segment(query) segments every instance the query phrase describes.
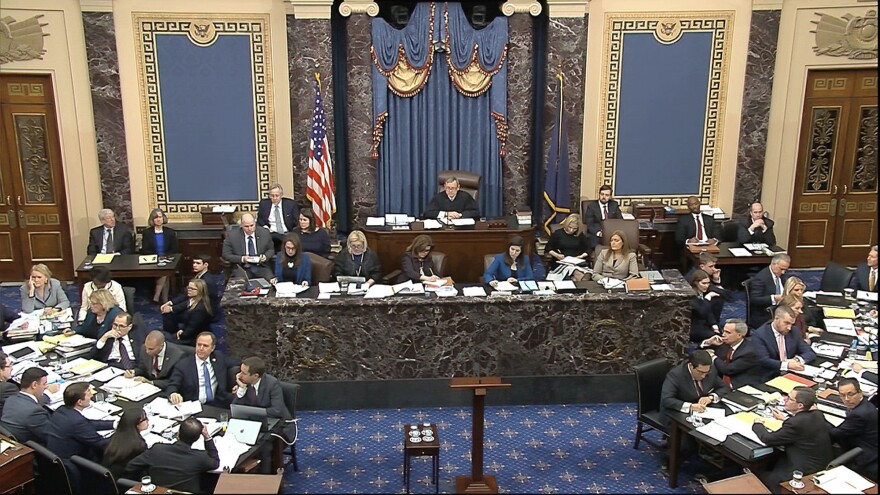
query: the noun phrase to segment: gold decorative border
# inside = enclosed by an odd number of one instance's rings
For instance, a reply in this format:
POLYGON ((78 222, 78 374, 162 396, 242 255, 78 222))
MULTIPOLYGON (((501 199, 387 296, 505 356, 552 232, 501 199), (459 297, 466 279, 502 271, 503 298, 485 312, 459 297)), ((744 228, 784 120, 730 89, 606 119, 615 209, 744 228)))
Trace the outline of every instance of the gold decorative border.
MULTIPOLYGON (((257 198, 250 202, 207 201, 201 202, 189 202, 171 201, 168 197, 168 181, 164 142, 164 132, 155 42, 155 34, 182 34, 190 36, 192 23, 205 23, 205 14, 136 13, 132 13, 138 74, 138 85, 141 96, 141 112, 146 153, 148 196, 149 208, 162 208, 170 218, 177 220, 190 219, 205 206, 221 203, 236 205, 240 211, 256 211, 257 198)), ((262 198, 277 175, 275 152, 274 97, 273 90, 269 15, 217 14, 210 19, 217 37, 227 35, 246 35, 250 38, 255 131, 258 196, 262 198)))
MULTIPOLYGON (((616 176, 619 102, 624 33, 648 33, 656 36, 659 23, 674 20, 678 21, 682 34, 690 32, 712 32, 712 45, 704 127, 701 171, 697 195, 705 204, 717 204, 719 175, 730 60, 733 41, 732 33, 735 14, 732 10, 682 13, 660 12, 634 13, 607 13, 603 45, 603 59, 607 69, 602 75, 603 98, 600 104, 600 120, 599 129, 603 136, 598 152, 596 184, 609 184, 614 187, 616 176)), ((622 207, 641 202, 661 202, 671 206, 685 206, 687 195, 616 196, 622 207)))

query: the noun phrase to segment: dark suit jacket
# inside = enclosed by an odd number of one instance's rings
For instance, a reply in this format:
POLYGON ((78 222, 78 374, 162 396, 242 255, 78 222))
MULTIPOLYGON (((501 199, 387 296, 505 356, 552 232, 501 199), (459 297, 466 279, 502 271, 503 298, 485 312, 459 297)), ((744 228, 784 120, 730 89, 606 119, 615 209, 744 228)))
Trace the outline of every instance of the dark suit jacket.
MULTIPOLYGON (((863 262, 857 265, 853 280, 853 285, 856 290, 868 291, 870 269, 867 264, 863 262)), ((880 274, 878 274, 878 280, 875 280, 874 292, 878 292, 878 287, 880 287, 880 274)))
MULTIPOLYGON (((294 200, 284 197, 281 200, 282 219, 288 232, 298 232, 299 208, 294 200)), ((260 201, 258 208, 257 220, 256 221, 257 225, 265 227, 268 231, 270 224, 269 216, 273 214, 272 209, 273 206, 270 199, 267 198, 260 201)))
MULTIPOLYGON (((243 230, 238 226, 233 226, 229 231, 223 243, 222 256, 225 260, 235 265, 242 265, 241 258, 246 255, 245 238, 243 230)), ((266 255, 266 261, 258 266, 268 267, 272 267, 271 261, 275 254, 273 242, 270 232, 265 228, 257 225, 254 232, 256 253, 257 256, 262 255, 266 255)))
POLYGON ((411 253, 408 252, 403 255, 401 263, 401 273, 396 282, 399 283, 409 280, 416 282, 420 282, 421 271, 425 276, 437 275, 433 262, 432 256, 429 254, 425 259, 421 260, 416 259, 411 253))
POLYGON ((739 237, 738 242, 743 243, 764 243, 770 246, 776 245, 776 238, 773 230, 774 222, 765 216, 764 222, 767 227, 767 230, 757 229, 753 234, 749 234, 748 229, 751 225, 752 221, 750 216, 737 218, 736 222, 742 227, 739 232, 739 237))
POLYGON ((41 444, 46 445, 46 428, 49 423, 49 411, 39 404, 30 396, 19 392, 7 398, 3 407, 2 424, 15 435, 19 442, 23 443, 29 440, 34 440, 41 444))
POLYGON ((232 402, 234 404, 250 405, 250 406, 266 408, 268 417, 287 419, 292 418, 283 400, 283 391, 279 380, 270 374, 266 374, 262 376, 256 397, 256 403, 249 402, 247 395, 240 398, 236 395, 232 402))
POLYGON ((671 411, 680 411, 685 402, 696 403, 700 397, 714 393, 723 398, 729 390, 722 381, 715 368, 711 367, 709 373, 702 381, 703 395, 698 395, 694 381, 688 369, 688 364, 686 360, 670 370, 664 381, 661 392, 661 402, 660 406, 661 424, 666 424, 666 412, 671 411))
MULTIPOLYGON (((132 235, 130 229, 126 226, 117 223, 113 230, 114 252, 122 254, 132 254, 134 245, 132 235)), ((103 245, 103 237, 105 227, 101 225, 90 230, 89 237, 89 243, 87 247, 87 254, 92 255, 100 253, 103 245)))
POLYGON ((8 327, 8 325, 14 321, 18 316, 18 314, 9 309, 4 305, 0 302, 0 332, 5 331, 8 327))
MULTIPOLYGON (((768 265, 751 278, 751 282, 749 286, 749 304, 750 326, 755 329, 767 322, 772 317, 767 309, 773 305, 772 295, 776 294, 776 289, 770 269, 768 265)), ((788 277, 784 274, 781 278, 781 283, 784 287, 785 282, 788 277)))
POLYGON ((832 459, 832 452, 831 443, 823 413, 817 410, 812 410, 799 413, 785 420, 781 428, 775 432, 771 432, 764 426, 760 424, 753 424, 752 429, 761 441, 771 447, 785 446, 785 457, 777 463, 774 471, 789 477, 793 470, 800 470, 805 474, 819 471, 825 468, 832 459))
POLYGON ((439 192, 429 203, 424 213, 424 218, 437 218, 441 211, 455 211, 461 213, 463 218, 475 218, 479 217, 479 212, 476 204, 472 196, 466 192, 459 190, 452 202, 444 191, 439 192))
MULTIPOLYGON (((681 247, 684 247, 687 240, 696 236, 696 223, 692 214, 686 213, 678 216, 675 235, 676 244, 681 247)), ((702 214, 701 219, 704 229, 709 239, 714 238, 719 238, 718 227, 713 217, 706 214, 702 214)))
POLYGON ((716 351, 716 359, 713 360, 713 365, 717 370, 720 377, 729 376, 731 381, 731 385, 734 390, 745 385, 754 385, 762 382, 761 375, 759 368, 759 358, 755 345, 750 338, 745 338, 733 354, 729 363, 725 360, 730 346, 726 344, 722 344, 716 351))
POLYGON ((67 460, 75 454, 97 462, 101 461, 104 449, 109 440, 98 434, 99 430, 113 430, 113 421, 107 420, 91 421, 85 418, 79 411, 62 405, 56 410, 48 427, 46 447, 61 458, 67 460))
MULTIPOLYGON (((158 254, 157 240, 155 231, 151 226, 142 231, 141 254, 147 255, 158 254)), ((173 254, 179 252, 177 234, 175 230, 167 227, 163 227, 163 251, 164 255, 173 254)))
MULTIPOLYGON (((752 340, 755 345, 759 357, 762 376, 764 381, 779 375, 781 363, 778 348, 770 321, 754 331, 752 335, 752 340)), ((792 327, 791 331, 784 336, 787 358, 790 359, 799 356, 807 363, 811 363, 816 358, 816 354, 804 340, 800 331, 797 327, 792 327)))
MULTIPOLYGON (((197 369, 195 355, 180 360, 174 367, 166 390, 166 394, 179 393, 185 401, 198 400, 199 396, 199 374, 201 370, 197 369)), ((236 365, 235 361, 226 357, 222 352, 216 351, 211 355, 210 359, 217 382, 217 388, 214 394, 214 401, 207 404, 226 409, 232 400, 231 387, 229 383, 229 368, 236 365)))
MULTIPOLYGON (((212 319, 212 315, 208 313, 207 308, 200 302, 190 309, 188 298, 184 297, 177 297, 172 303, 172 312, 163 314, 163 330, 169 334, 175 334, 179 330, 183 330, 183 334, 179 340, 172 341, 178 343, 193 344, 198 334, 204 331, 212 331, 210 326, 212 319)), ((172 335, 166 335, 166 338, 172 338, 172 335)))
POLYGON ((690 341, 699 344, 704 340, 713 336, 713 335, 720 334, 713 329, 712 325, 719 325, 720 317, 724 304, 724 297, 720 295, 709 300, 696 295, 691 300, 691 320, 690 341))
POLYGON ((18 393, 20 388, 14 382, 4 381, 0 383, 0 418, 2 418, 2 411, 5 403, 8 398, 18 393))
POLYGON ((346 247, 334 258, 333 276, 360 276, 368 280, 372 279, 378 282, 381 277, 381 266, 379 258, 375 251, 369 249, 365 251, 362 259, 361 270, 358 275, 356 265, 351 255, 346 247))
POLYGON ((91 311, 87 312, 85 320, 79 325, 73 328, 76 333, 81 334, 86 337, 97 339, 112 328, 112 325, 115 318, 122 310, 118 307, 112 307, 107 313, 102 323, 98 323, 96 314, 91 311))
MULTIPOLYGON (((586 233, 589 243, 589 250, 592 251, 599 242, 598 240, 597 233, 602 230, 602 211, 597 200, 592 200, 587 203, 587 207, 585 213, 585 217, 583 220, 586 226, 586 233)), ((608 217, 612 219, 622 219, 622 213, 616 200, 612 199, 607 203, 608 217)))
POLYGON ((839 426, 830 428, 829 433, 832 441, 838 443, 846 450, 856 447, 861 447, 863 451, 852 463, 860 469, 871 467, 875 470, 877 469, 878 449, 878 410, 869 400, 863 399, 855 408, 847 412, 845 420, 839 426))
MULTIPOLYGON (((128 335, 132 347, 132 351, 135 357, 132 364, 136 370, 144 359, 141 357, 146 355, 141 353, 146 335, 143 330, 134 324, 128 335)), ((117 346, 116 339, 108 338, 103 347, 98 350, 97 343, 93 345, 92 358, 98 361, 106 363, 114 367, 121 367, 120 361, 108 361, 113 348, 117 346)))
POLYGON ((203 473, 217 469, 220 463, 219 455, 213 439, 205 440, 205 451, 195 450, 191 446, 178 441, 172 444, 157 443, 130 461, 126 469, 130 476, 137 479, 144 474, 150 475, 153 483, 167 488, 194 493, 206 493, 210 491, 209 487, 202 486, 201 477, 203 473))
POLYGON ((193 354, 186 352, 182 347, 166 341, 166 348, 164 356, 158 376, 153 375, 152 360, 146 353, 142 342, 139 354, 144 357, 138 360, 138 365, 135 371, 137 376, 145 377, 153 382, 153 384, 161 389, 165 389, 169 383, 169 379, 176 364, 183 359, 193 354))

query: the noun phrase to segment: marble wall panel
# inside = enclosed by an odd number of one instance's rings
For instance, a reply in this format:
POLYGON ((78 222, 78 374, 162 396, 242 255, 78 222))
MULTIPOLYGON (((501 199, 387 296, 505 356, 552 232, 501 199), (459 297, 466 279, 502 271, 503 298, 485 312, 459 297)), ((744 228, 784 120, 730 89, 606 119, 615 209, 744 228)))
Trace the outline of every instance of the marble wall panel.
POLYGON ((766 11, 754 11, 752 17, 741 122, 734 196, 734 213, 744 214, 753 200, 761 196, 764 169, 768 164, 764 163, 769 120, 770 107, 779 27, 781 12, 776 9, 766 11))
POLYGON ((113 14, 102 12, 87 12, 82 15, 86 46, 96 133, 96 139, 103 206, 114 210, 120 222, 132 225, 132 213, 130 187, 119 75, 113 14))
POLYGON ((511 213, 520 205, 529 205, 529 159, 532 124, 531 106, 533 82, 532 58, 533 54, 533 25, 534 19, 530 14, 515 14, 509 18, 509 47, 507 55, 508 67, 508 111, 509 132, 503 168, 503 203, 502 212, 511 213))
POLYGON ((371 72, 372 62, 370 51, 371 43, 371 18, 364 14, 355 14, 348 19, 346 27, 348 42, 347 50, 348 70, 347 108, 348 114, 347 130, 349 146, 348 154, 351 213, 351 227, 362 226, 366 221, 366 217, 377 214, 377 173, 376 162, 371 158, 372 134, 373 129, 371 72))
POLYGON ((334 146, 335 142, 334 133, 333 105, 331 49, 331 25, 329 19, 297 19, 290 14, 287 18, 289 80, 291 111, 291 136, 293 155, 289 162, 282 157, 279 161, 279 167, 293 166, 294 190, 290 195, 298 200, 305 200, 312 117, 314 109, 314 72, 320 73, 323 101, 331 158, 335 160, 334 146))
MULTIPOLYGON (((546 171, 546 158, 554 132, 554 119, 557 106, 557 84, 556 74, 561 72, 564 79, 564 109, 567 125, 571 207, 573 213, 578 213, 580 200, 584 116, 585 73, 588 17, 579 18, 558 18, 549 20, 548 33, 547 81, 545 91, 543 142, 544 155, 541 162, 542 170, 546 171)), ((589 184, 590 191, 599 189, 589 184)))

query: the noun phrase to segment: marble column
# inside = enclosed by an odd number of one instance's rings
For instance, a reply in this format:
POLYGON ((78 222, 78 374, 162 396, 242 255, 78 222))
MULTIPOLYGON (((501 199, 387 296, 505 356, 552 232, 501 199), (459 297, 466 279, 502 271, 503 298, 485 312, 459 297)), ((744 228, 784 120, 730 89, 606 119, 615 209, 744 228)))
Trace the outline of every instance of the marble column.
POLYGON ((503 212, 511 213, 518 205, 529 205, 529 156, 532 127, 531 103, 534 80, 532 68, 533 46, 533 23, 535 19, 527 13, 513 15, 509 17, 509 46, 507 55, 508 71, 508 116, 509 130, 503 175, 503 212))
POLYGON ((347 131, 349 143, 348 153, 351 212, 351 227, 365 224, 367 216, 375 215, 377 211, 377 173, 376 162, 371 158, 372 134, 373 129, 371 72, 372 62, 370 49, 371 45, 371 17, 364 14, 353 14, 347 21, 346 28, 348 43, 347 49, 348 71, 347 99, 348 111, 347 131))
POLYGON ((734 196, 734 210, 730 213, 744 214, 753 200, 761 196, 770 108, 779 26, 781 13, 777 9, 766 11, 754 11, 752 17, 743 102, 734 196))
POLYGON ((119 221, 126 224, 132 225, 132 211, 127 153, 119 76, 119 70, 113 17, 113 13, 95 12, 86 12, 82 14, 96 132, 98 160, 103 206, 114 210, 119 221))

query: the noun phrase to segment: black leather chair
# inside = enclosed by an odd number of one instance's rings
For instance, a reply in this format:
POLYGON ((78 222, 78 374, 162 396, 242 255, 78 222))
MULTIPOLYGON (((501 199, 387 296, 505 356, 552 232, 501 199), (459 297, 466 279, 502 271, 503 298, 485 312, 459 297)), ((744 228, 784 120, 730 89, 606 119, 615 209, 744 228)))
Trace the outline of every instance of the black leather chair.
POLYGON ((300 388, 299 384, 281 381, 284 403, 293 419, 287 421, 283 429, 283 434, 272 433, 271 435, 275 437, 285 444, 290 449, 290 459, 284 467, 289 464, 293 465, 294 471, 299 471, 295 445, 298 435, 298 430, 296 414, 296 407, 298 392, 300 388))
POLYGON ((80 481, 80 486, 82 491, 88 493, 97 493, 116 494, 120 493, 119 487, 113 475, 109 469, 102 465, 79 456, 73 455, 70 460, 78 467, 81 476, 80 481))
POLYGON ((68 470, 61 458, 45 447, 34 441, 29 441, 24 444, 34 450, 36 456, 37 472, 35 479, 37 493, 68 494, 72 495, 74 492, 73 485, 69 476, 68 470))
POLYGON ((637 426, 634 446, 637 450, 641 439, 657 448, 661 448, 659 444, 643 435, 654 429, 662 433, 664 438, 668 436, 667 425, 660 423, 660 394, 664 380, 670 368, 670 363, 664 358, 658 358, 653 360, 633 366, 637 387, 637 426))
POLYGON ((843 453, 829 462, 826 469, 831 469, 840 466, 845 465, 857 457, 862 453, 862 447, 854 447, 848 451, 843 453))
POLYGON ((332 279, 333 261, 332 261, 317 254, 309 252, 304 252, 310 259, 312 267, 312 282, 315 284, 322 282, 328 282, 332 279))
POLYGON ((639 242, 639 226, 637 220, 617 219, 609 219, 602 222, 602 229, 603 235, 595 249, 592 258, 595 260, 601 251, 607 248, 608 244, 608 240, 615 231, 622 231, 625 237, 628 247, 636 252, 639 266, 639 270, 646 270, 648 266, 652 266, 650 259, 652 251, 648 246, 639 242))
POLYGON ((130 314, 134 314, 134 304, 136 288, 132 287, 127 287, 123 286, 122 288, 126 305, 126 311, 130 314))
POLYGON ((820 291, 840 292, 849 287, 854 271, 849 268, 832 261, 826 265, 822 278, 820 291))
POLYGON ((439 172, 438 177, 438 183, 439 185, 438 192, 443 191, 446 179, 452 177, 458 178, 460 190, 469 193, 473 198, 475 202, 479 202, 479 194, 481 182, 481 175, 471 172, 460 170, 449 170, 439 172))
POLYGON ((6 428, 4 426, 0 425, 0 434, 1 434, 17 442, 18 441, 14 434, 6 428))
POLYGON ((751 320, 750 295, 750 291, 751 277, 741 282, 744 290, 745 302, 745 319, 749 332, 753 327, 751 320))
POLYGON ((740 242, 743 237, 742 234, 745 229, 743 228, 741 224, 734 220, 730 220, 723 224, 721 230, 721 242, 740 242))

